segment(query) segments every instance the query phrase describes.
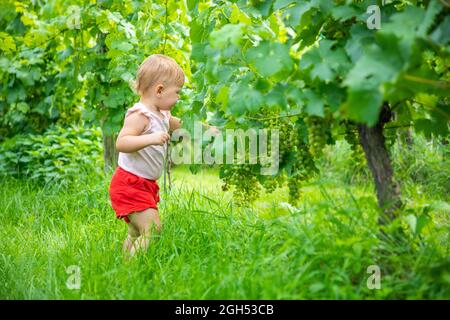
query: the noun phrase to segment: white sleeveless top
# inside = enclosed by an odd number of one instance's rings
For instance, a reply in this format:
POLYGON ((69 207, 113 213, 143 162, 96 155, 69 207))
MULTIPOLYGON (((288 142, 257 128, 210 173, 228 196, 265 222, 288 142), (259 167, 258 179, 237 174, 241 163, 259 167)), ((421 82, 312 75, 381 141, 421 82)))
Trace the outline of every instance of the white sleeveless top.
MULTIPOLYGON (((164 160, 168 143, 166 142, 164 146, 158 145, 150 145, 133 153, 127 153, 119 152, 118 164, 121 168, 138 176, 152 180, 157 180, 161 175, 164 168, 164 160)), ((150 120, 148 125, 141 134, 141 135, 153 133, 158 131, 169 132, 169 125, 170 111, 160 111, 164 116, 163 120, 160 115, 146 108, 142 103, 138 102, 131 108, 127 110, 125 117, 134 112, 138 112, 146 116, 150 120)))

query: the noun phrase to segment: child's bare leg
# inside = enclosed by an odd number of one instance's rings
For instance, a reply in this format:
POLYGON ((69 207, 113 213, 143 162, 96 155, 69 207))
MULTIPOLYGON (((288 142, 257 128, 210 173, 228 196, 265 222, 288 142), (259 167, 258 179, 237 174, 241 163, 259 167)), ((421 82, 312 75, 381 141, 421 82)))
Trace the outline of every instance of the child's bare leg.
POLYGON ((123 253, 126 254, 132 253, 133 245, 136 240, 140 235, 139 230, 135 228, 135 226, 130 223, 128 223, 128 235, 123 244, 123 253))
POLYGON ((138 230, 140 235, 139 238, 134 241, 134 244, 130 252, 132 254, 140 250, 145 251, 148 247, 151 237, 154 232, 159 233, 161 230, 161 224, 158 212, 158 210, 151 208, 145 210, 140 212, 136 212, 128 216, 130 220, 130 224, 136 229, 138 230))

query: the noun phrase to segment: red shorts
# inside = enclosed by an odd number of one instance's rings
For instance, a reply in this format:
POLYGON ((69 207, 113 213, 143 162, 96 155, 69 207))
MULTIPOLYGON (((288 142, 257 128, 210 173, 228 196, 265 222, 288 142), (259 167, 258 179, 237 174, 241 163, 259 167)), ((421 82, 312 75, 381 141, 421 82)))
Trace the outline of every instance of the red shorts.
POLYGON ((122 217, 128 224, 129 220, 128 215, 137 211, 142 211, 149 208, 158 209, 157 204, 160 200, 159 193, 159 187, 156 181, 147 179, 136 175, 125 170, 118 166, 112 177, 109 189, 110 198, 112 207, 116 213, 117 218, 121 219, 122 217))

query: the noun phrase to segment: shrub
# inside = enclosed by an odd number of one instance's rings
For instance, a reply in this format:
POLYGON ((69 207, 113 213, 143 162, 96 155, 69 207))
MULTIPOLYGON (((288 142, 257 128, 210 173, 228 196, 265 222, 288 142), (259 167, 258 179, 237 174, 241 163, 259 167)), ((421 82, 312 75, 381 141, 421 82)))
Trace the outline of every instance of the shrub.
POLYGON ((103 168, 102 149, 102 136, 100 128, 88 128, 77 125, 73 125, 68 127, 52 126, 42 135, 17 135, 12 138, 5 140, 0 146, 0 176, 11 175, 20 178, 26 178, 44 183, 55 182, 66 182, 72 180, 83 172, 88 172, 96 174, 100 174, 103 168))

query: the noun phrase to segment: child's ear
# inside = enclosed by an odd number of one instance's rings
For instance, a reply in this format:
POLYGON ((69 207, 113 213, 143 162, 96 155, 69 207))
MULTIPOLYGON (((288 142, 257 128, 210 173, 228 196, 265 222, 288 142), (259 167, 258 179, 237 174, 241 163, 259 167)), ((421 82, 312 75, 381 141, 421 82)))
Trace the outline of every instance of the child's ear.
POLYGON ((159 98, 160 97, 162 92, 164 88, 165 87, 161 84, 158 84, 156 88, 156 94, 159 98))

